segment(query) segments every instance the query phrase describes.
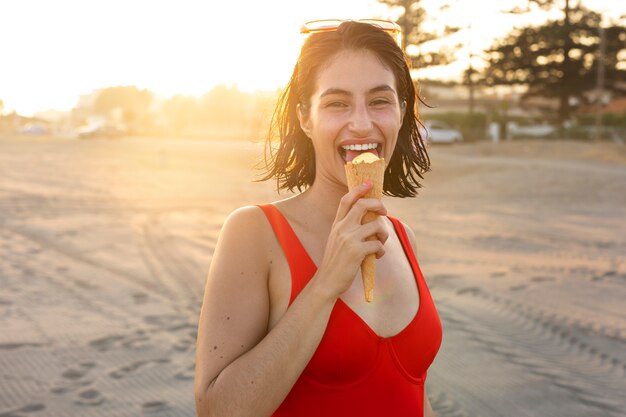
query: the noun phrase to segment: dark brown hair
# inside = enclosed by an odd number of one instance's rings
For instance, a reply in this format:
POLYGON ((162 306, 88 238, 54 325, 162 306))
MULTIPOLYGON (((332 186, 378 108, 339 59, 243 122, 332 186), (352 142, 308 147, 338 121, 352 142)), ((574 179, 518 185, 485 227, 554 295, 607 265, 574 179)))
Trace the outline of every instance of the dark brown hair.
POLYGON ((336 31, 314 33, 306 39, 288 85, 280 95, 273 115, 270 130, 265 147, 265 172, 260 181, 276 178, 278 192, 282 189, 303 191, 315 181, 315 152, 311 141, 302 130, 297 115, 297 107, 299 103, 305 108, 309 107, 320 69, 324 67, 330 59, 342 50, 367 50, 373 52, 394 74, 400 103, 406 102, 406 111, 398 136, 397 143, 385 172, 384 187, 384 194, 399 197, 414 197, 421 186, 418 179, 423 179, 423 173, 430 170, 430 161, 418 128, 419 121, 416 115, 416 91, 405 56, 400 48, 389 34, 371 24, 349 21, 341 24, 336 31), (276 136, 279 140, 276 148, 271 138, 276 136))

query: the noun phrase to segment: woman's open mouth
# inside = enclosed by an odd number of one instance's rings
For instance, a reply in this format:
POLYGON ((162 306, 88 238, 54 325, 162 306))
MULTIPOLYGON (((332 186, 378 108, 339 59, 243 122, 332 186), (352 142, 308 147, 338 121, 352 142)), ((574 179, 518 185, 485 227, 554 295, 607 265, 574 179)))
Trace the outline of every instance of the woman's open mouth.
POLYGON ((353 159, 360 154, 366 152, 370 152, 374 154, 378 157, 381 157, 382 144, 373 142, 372 143, 354 144, 340 146, 338 150, 340 155, 344 161, 344 163, 350 162, 353 159))

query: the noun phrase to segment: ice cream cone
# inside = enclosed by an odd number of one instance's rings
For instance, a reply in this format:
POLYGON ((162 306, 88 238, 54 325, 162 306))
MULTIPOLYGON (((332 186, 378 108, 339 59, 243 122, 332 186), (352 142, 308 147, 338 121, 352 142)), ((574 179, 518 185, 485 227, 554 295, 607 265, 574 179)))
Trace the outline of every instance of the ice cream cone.
MULTIPOLYGON (((372 181, 373 187, 363 197, 382 199, 385 165, 385 160, 369 152, 364 152, 345 165, 348 186, 350 190, 360 185, 367 180, 372 181)), ((373 301, 373 293, 376 271, 376 257, 374 253, 366 256, 361 265, 361 272, 365 295, 365 299, 368 303, 373 301)), ((362 225, 377 219, 379 215, 373 212, 367 212, 362 219, 362 225)), ((367 240, 375 240, 376 236, 370 236, 367 240)))

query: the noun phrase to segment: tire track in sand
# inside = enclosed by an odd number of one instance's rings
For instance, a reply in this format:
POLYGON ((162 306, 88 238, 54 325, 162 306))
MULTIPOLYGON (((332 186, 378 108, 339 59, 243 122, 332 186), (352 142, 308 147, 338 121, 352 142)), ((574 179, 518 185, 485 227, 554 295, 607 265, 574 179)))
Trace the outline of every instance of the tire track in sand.
POLYGON ((443 321, 456 332, 465 333, 466 337, 482 349, 495 355, 531 374, 564 391, 577 402, 598 411, 603 416, 623 416, 626 403, 623 398, 624 365, 622 361, 593 346, 580 335, 573 336, 572 324, 567 325, 563 317, 545 312, 537 308, 507 299, 497 295, 491 295, 476 286, 457 290, 457 296, 454 300, 437 304, 443 321))

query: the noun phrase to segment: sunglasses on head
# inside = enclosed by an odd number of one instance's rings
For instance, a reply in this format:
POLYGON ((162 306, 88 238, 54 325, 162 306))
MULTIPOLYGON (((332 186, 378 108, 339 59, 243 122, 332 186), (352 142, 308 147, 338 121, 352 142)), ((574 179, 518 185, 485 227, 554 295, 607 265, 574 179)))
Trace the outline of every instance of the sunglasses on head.
POLYGON ((344 20, 340 19, 328 19, 324 20, 316 20, 307 22, 301 26, 300 32, 307 35, 315 33, 334 31, 344 22, 351 21, 369 24, 378 28, 390 34, 395 40, 398 45, 401 46, 401 36, 402 34, 400 26, 394 22, 386 20, 374 19, 344 20))

